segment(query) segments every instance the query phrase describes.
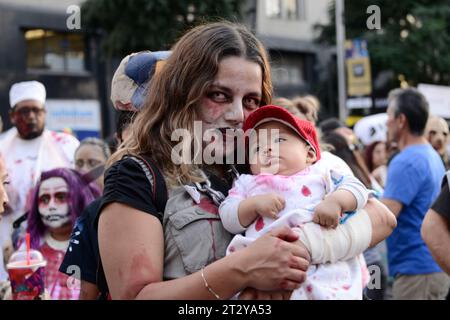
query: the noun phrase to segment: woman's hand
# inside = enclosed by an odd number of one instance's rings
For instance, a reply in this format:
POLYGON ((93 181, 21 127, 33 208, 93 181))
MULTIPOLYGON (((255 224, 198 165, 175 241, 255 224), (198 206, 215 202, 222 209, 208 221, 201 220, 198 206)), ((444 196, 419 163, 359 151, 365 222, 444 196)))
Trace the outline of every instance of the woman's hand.
POLYGON ((291 291, 299 287, 302 282, 306 279, 306 272, 309 266, 310 256, 306 248, 295 243, 298 239, 298 235, 286 226, 269 232, 258 239, 246 248, 235 253, 236 255, 240 255, 240 263, 239 267, 247 280, 247 287, 251 287, 262 291, 277 290, 286 290, 291 291))

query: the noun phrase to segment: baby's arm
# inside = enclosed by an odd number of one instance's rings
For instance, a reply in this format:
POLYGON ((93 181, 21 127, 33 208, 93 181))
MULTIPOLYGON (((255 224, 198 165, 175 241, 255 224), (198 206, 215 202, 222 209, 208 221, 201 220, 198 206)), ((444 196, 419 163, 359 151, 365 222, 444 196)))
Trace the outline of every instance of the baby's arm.
POLYGON ((352 211, 356 209, 357 205, 357 201, 354 195, 350 192, 342 189, 343 190, 337 190, 328 196, 320 203, 316 206, 313 217, 313 222, 320 224, 321 226, 328 227, 336 228, 339 223, 340 218, 344 212, 348 211, 352 211))
POLYGON ((241 202, 238 209, 238 215, 241 225, 248 227, 259 216, 270 217, 268 218, 276 219, 278 214, 285 206, 285 201, 283 197, 274 193, 265 194, 249 197, 241 202))
POLYGON ((245 175, 241 175, 234 183, 233 187, 226 198, 219 207, 219 214, 223 225, 226 230, 233 234, 238 234, 243 233, 247 228, 241 224, 239 220, 238 211, 241 202, 245 200, 247 194, 246 189, 246 185, 248 185, 249 177, 245 175))
MULTIPOLYGON (((306 246, 311 255, 311 264, 319 264, 346 260, 360 254, 369 247, 373 247, 389 236, 395 228, 397 224, 394 214, 384 205, 378 200, 371 198, 363 208, 358 208, 357 212, 348 219, 345 223, 341 224, 335 229, 326 229, 315 223, 307 223, 300 228, 297 228, 301 243, 306 246)), ((341 168, 345 170, 346 164, 342 160, 330 154, 331 158, 319 160, 326 166, 331 165, 335 168, 341 164, 341 168)), ((350 170, 347 166, 347 171, 339 170, 347 174, 351 174, 350 170)))
POLYGON ((243 174, 235 183, 228 196, 222 203, 219 208, 219 212, 224 228, 228 231, 234 234, 238 234, 244 232, 248 226, 260 216, 270 217, 271 218, 276 219, 277 215, 285 206, 285 202, 283 197, 274 193, 252 196, 247 196, 246 186, 250 183, 251 177, 243 174))
POLYGON ((330 173, 334 176, 333 181, 336 185, 332 186, 336 191, 329 194, 320 204, 316 206, 313 218, 313 221, 325 227, 329 227, 336 228, 339 222, 340 218, 345 212, 358 210, 364 207, 368 199, 369 192, 361 182, 353 176, 347 175, 341 175, 335 172, 330 173))
POLYGON ((283 197, 274 193, 266 194, 248 197, 244 199, 236 197, 236 195, 228 196, 219 208, 219 213, 225 229, 232 233, 236 234, 244 232, 248 226, 258 218, 258 216, 263 216, 275 219, 277 218, 277 214, 284 208, 285 202, 283 197))

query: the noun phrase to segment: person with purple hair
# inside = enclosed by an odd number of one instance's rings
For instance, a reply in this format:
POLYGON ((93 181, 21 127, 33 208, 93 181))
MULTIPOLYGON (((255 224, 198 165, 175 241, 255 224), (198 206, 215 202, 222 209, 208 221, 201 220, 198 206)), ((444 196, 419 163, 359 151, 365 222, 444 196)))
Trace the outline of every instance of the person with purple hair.
POLYGON ((78 299, 79 291, 79 286, 68 286, 68 281, 69 276, 58 272, 59 267, 69 246, 71 232, 76 220, 85 208, 100 195, 100 190, 86 177, 71 169, 65 168, 57 168, 43 173, 33 192, 32 201, 27 218, 28 225, 27 230, 30 234, 30 240, 31 248, 39 250, 43 255, 47 262, 45 274, 46 288, 51 300, 61 300, 78 299))

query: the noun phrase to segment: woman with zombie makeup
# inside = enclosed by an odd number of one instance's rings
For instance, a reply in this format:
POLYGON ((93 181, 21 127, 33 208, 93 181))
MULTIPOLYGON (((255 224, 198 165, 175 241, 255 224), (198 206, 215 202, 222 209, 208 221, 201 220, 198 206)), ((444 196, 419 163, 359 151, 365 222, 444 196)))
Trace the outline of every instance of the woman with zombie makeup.
POLYGON ((46 289, 52 300, 61 300, 78 299, 79 289, 78 285, 68 286, 68 276, 57 271, 69 245, 69 240, 74 223, 86 206, 90 204, 100 193, 99 189, 83 176, 74 170, 63 168, 42 172, 41 178, 34 191, 27 220, 28 226, 27 230, 30 234, 31 248, 39 250, 43 255, 47 262, 45 277, 46 289))
MULTIPOLYGON (((243 26, 225 22, 220 22, 194 27, 176 43, 161 72, 154 76, 148 91, 158 93, 148 95, 144 106, 134 120, 131 134, 109 161, 109 168, 105 174, 105 186, 99 210, 98 235, 100 258, 111 299, 228 299, 244 289, 243 298, 282 298, 304 281, 311 256, 317 257, 323 253, 325 242, 305 235, 314 246, 308 246, 289 228, 281 228, 265 234, 246 248, 225 257, 225 250, 232 236, 224 229, 218 214, 218 208, 239 172, 228 161, 238 149, 231 142, 247 116, 256 109, 271 102, 272 88, 268 58, 263 45, 243 26), (187 152, 180 157, 176 150, 181 144, 172 137, 182 130, 182 147, 194 152, 200 148, 203 156, 214 145, 213 159, 187 152), (157 187, 166 184, 166 190, 157 187)), ((366 210, 371 220, 371 246, 390 234, 396 222, 392 214, 378 202, 369 200, 366 210)), ((365 240, 350 236, 340 243, 326 242, 331 245, 341 245, 344 252, 351 250, 354 243, 364 246, 365 240)), ((343 232, 338 226, 336 233, 343 232)))

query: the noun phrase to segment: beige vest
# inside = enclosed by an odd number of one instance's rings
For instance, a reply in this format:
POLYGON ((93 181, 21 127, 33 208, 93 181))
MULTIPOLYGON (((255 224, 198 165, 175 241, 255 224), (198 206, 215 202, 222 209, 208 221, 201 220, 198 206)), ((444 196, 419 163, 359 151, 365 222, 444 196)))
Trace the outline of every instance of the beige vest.
POLYGON ((165 242, 164 275, 164 279, 170 279, 179 278, 197 271, 209 264, 225 256, 225 252, 228 245, 232 238, 231 234, 225 230, 218 214, 218 209, 209 198, 207 195, 201 194, 201 202, 198 206, 193 199, 182 186, 170 191, 163 218, 163 223, 165 242))

